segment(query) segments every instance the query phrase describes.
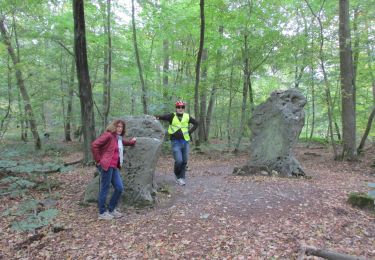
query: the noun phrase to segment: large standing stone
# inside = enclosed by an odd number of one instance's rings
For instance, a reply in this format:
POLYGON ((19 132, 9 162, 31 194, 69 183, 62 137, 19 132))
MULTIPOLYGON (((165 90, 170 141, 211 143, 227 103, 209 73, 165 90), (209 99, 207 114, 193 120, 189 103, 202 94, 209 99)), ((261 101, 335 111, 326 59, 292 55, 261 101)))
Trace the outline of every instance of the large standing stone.
MULTIPOLYGON (((121 202, 130 205, 135 205, 139 206, 152 205, 154 201, 154 196, 156 188, 156 184, 154 180, 154 174, 157 161, 159 157, 164 135, 164 129, 158 120, 151 116, 142 116, 138 117, 124 117, 126 124, 126 134, 127 138, 136 137, 137 139, 136 145, 133 147, 126 146, 125 149, 124 159, 125 163, 121 171, 125 189, 121 202)), ((99 188, 99 176, 97 176, 88 186, 85 193, 84 200, 86 202, 96 202, 97 200, 99 188)), ((112 195, 110 194, 108 198, 112 195)))
POLYGON ((296 176, 305 175, 300 164, 294 157, 291 150, 293 146, 298 140, 299 135, 304 125, 304 113, 303 108, 306 103, 306 98, 296 89, 289 89, 285 91, 276 91, 271 94, 267 101, 257 107, 256 108, 250 121, 251 137, 250 152, 251 156, 248 162, 245 166, 234 169, 234 174, 243 175, 257 174, 264 175, 268 175, 277 174, 283 176, 296 176))

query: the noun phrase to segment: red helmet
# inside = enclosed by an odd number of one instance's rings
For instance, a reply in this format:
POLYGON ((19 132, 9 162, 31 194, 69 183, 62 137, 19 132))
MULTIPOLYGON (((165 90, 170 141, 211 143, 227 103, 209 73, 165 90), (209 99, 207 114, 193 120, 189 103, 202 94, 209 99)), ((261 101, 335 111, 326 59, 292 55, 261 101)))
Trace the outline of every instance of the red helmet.
POLYGON ((185 102, 184 102, 180 100, 181 101, 177 101, 175 104, 176 107, 181 106, 185 106, 185 102))

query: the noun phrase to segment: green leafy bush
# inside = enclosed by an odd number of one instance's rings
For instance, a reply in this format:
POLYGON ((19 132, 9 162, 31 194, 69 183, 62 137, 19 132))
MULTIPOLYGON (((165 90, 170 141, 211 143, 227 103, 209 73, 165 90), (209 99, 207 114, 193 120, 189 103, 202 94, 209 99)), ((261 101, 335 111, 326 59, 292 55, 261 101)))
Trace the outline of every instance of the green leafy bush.
POLYGON ((12 197, 16 197, 24 195, 29 189, 35 187, 36 184, 23 178, 19 177, 10 176, 0 180, 0 195, 9 195, 12 197))
POLYGON ((32 199, 31 200, 27 200, 20 204, 16 209, 12 209, 8 210, 1 215, 5 216, 10 215, 15 216, 19 216, 23 217, 19 220, 12 222, 11 227, 13 229, 20 232, 29 231, 34 231, 39 228, 50 224, 53 219, 57 216, 59 210, 52 208, 44 210, 41 210, 40 205, 41 205, 39 201, 32 199))

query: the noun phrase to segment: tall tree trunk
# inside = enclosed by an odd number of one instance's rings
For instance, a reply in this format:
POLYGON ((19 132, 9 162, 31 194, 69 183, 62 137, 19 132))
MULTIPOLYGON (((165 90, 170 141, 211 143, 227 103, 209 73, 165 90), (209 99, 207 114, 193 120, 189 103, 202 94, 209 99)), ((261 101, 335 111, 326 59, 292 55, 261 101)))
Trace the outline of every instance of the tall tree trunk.
POLYGON ((64 94, 66 87, 64 86, 69 85, 69 81, 67 84, 64 84, 64 78, 66 77, 67 73, 67 66, 64 66, 63 50, 61 48, 60 53, 60 61, 59 66, 60 76, 60 80, 61 98, 62 107, 63 123, 64 133, 66 136, 66 121, 67 115, 66 117, 65 98, 65 93, 64 94))
MULTIPOLYGON (((211 92, 210 98, 207 111, 206 124, 206 133, 205 140, 208 140, 210 132, 212 117, 214 109, 214 106, 216 98, 216 94, 218 89, 218 85, 222 83, 221 82, 220 74, 221 68, 222 52, 221 48, 218 48, 217 53, 215 70, 214 75, 214 82, 212 87, 211 92)), ((220 39, 222 39, 224 30, 224 26, 219 26, 219 30, 218 30, 220 37, 220 39)))
POLYGON ((112 59, 112 49, 111 26, 111 0, 107 0, 106 5, 106 13, 105 17, 106 23, 104 26, 104 30, 107 36, 107 41, 106 45, 104 49, 104 68, 103 66, 104 72, 103 79, 104 83, 103 94, 103 110, 102 114, 103 114, 102 128, 105 129, 108 122, 108 117, 110 109, 111 93, 111 81, 112 59))
POLYGON ((237 141, 237 142, 234 149, 234 153, 238 152, 239 148, 243 135, 246 122, 246 116, 247 98, 249 87, 249 82, 250 76, 249 67, 248 46, 248 34, 247 31, 244 35, 244 39, 243 60, 243 75, 244 79, 243 83, 242 100, 241 112, 240 127, 238 132, 237 141))
POLYGON ((202 54, 202 72, 200 94, 200 105, 199 120, 200 124, 198 129, 199 139, 202 142, 207 142, 206 125, 206 117, 207 113, 206 109, 207 105, 206 103, 207 99, 207 75, 208 67, 207 69, 208 52, 206 48, 204 48, 202 54))
POLYGON ((4 17, 0 17, 0 30, 3 37, 3 43, 7 46, 8 52, 13 62, 16 75, 17 84, 19 88, 22 97, 25 105, 25 110, 28 122, 29 122, 31 131, 33 135, 35 147, 38 151, 41 147, 41 144, 36 122, 33 111, 28 93, 24 83, 22 72, 18 66, 19 62, 19 56, 17 57, 11 44, 4 22, 4 17))
MULTIPOLYGON (((25 106, 24 106, 23 110, 22 108, 23 102, 22 104, 21 97, 21 91, 18 92, 18 97, 19 111, 23 111, 25 112, 21 112, 22 116, 21 123, 21 140, 24 140, 22 141, 27 142, 28 136, 29 124, 27 118, 27 114, 25 106)), ((20 50, 18 38, 16 25, 14 13, 12 14, 13 24, 13 29, 15 37, 15 41, 16 51, 17 55, 16 55, 18 63, 19 61, 20 63, 20 50)))
MULTIPOLYGON (((365 144, 365 142, 371 129, 372 123, 375 116, 375 77, 372 68, 372 59, 370 43, 369 37, 366 42, 366 49, 368 57, 368 63, 370 74, 372 86, 373 101, 372 104, 373 106, 372 111, 368 119, 368 120, 365 131, 361 139, 361 141, 359 147, 357 148, 357 152, 358 154, 362 152, 364 148, 365 144)), ((369 29, 367 21, 367 19, 365 24, 366 28, 367 33, 369 29)))
POLYGON ((83 0, 73 0, 74 31, 74 45, 76 61, 77 75, 79 86, 79 95, 81 107, 81 114, 82 130, 84 141, 84 163, 88 163, 92 161, 91 144, 95 137, 95 127, 93 103, 92 91, 88 67, 87 56, 85 29, 84 2, 83 0))
POLYGON ((355 160, 357 156, 356 143, 356 119, 353 98, 354 94, 353 83, 353 65, 352 60, 351 39, 349 15, 349 0, 339 0, 339 34, 340 56, 340 71, 342 99, 342 118, 343 144, 342 159, 347 160, 355 160))
POLYGON ((227 144, 228 150, 230 149, 231 145, 231 114, 232 104, 234 96, 233 91, 233 78, 234 66, 232 63, 231 69, 229 83, 229 102, 227 118, 226 122, 227 124, 227 144))
POLYGON ((353 96, 354 110, 356 110, 356 87, 357 71, 358 63, 360 50, 359 52, 360 36, 358 30, 358 20, 360 13, 359 5, 357 5, 354 11, 353 30, 355 40, 354 41, 353 63, 353 96))
POLYGON ((135 88, 132 84, 131 89, 131 115, 135 115, 135 108, 136 98, 134 88, 135 88))
POLYGON ((8 125, 12 116, 11 113, 12 93, 12 89, 11 72, 9 56, 7 58, 7 77, 8 103, 5 115, 4 116, 1 120, 0 127, 0 140, 2 139, 4 135, 7 130, 8 125))
POLYGON ((312 114, 311 127, 309 140, 310 140, 311 143, 313 137, 315 125, 315 87, 314 80, 313 75, 314 77, 314 70, 312 65, 311 67, 311 96, 312 114))
POLYGON ((324 61, 324 56, 323 49, 324 45, 323 28, 322 22, 320 17, 320 13, 325 3, 325 0, 323 0, 323 1, 319 10, 319 15, 316 14, 313 10, 308 1, 309 0, 305 0, 305 1, 314 17, 316 18, 319 24, 319 38, 320 42, 319 53, 319 61, 321 69, 323 74, 325 89, 325 94, 327 107, 328 111, 329 131, 330 139, 334 154, 334 159, 337 160, 339 155, 338 154, 337 149, 334 138, 333 129, 333 112, 332 99, 330 91, 330 86, 325 68, 324 61))
POLYGON ((169 56, 170 58, 169 51, 169 43, 168 39, 164 39, 163 42, 163 54, 164 58, 163 67, 163 101, 166 103, 170 101, 168 95, 169 97, 169 62, 170 64, 169 56))
POLYGON ((71 128, 72 112, 73 99, 74 89, 74 82, 75 64, 75 60, 73 56, 71 67, 69 83, 68 88, 68 101, 66 115, 66 122, 64 131, 65 135, 65 141, 68 142, 72 141, 71 137, 72 127, 71 128))
POLYGON ((366 140, 371 129, 372 123, 375 116, 375 106, 374 106, 370 115, 368 119, 368 120, 365 131, 360 142, 360 144, 357 149, 357 153, 359 154, 362 153, 363 149, 365 145, 366 140))
POLYGON ((133 42, 135 53, 137 65, 139 73, 140 80, 142 92, 142 98, 143 112, 144 114, 148 114, 147 100, 147 91, 145 82, 143 77, 143 73, 142 66, 140 60, 137 42, 136 34, 135 17, 135 13, 134 0, 132 0, 132 24, 133 38, 133 42))
MULTIPOLYGON (((200 28, 200 40, 199 47, 195 69, 195 78, 194 99, 195 102, 194 107, 195 118, 200 118, 199 111, 199 90, 200 72, 200 68, 204 43, 205 25, 204 4, 204 0, 200 0, 200 19, 201 23, 200 28)), ((199 146, 201 141, 198 137, 196 140, 196 145, 199 146)), ((204 122, 200 122, 200 124, 202 123, 204 122)))

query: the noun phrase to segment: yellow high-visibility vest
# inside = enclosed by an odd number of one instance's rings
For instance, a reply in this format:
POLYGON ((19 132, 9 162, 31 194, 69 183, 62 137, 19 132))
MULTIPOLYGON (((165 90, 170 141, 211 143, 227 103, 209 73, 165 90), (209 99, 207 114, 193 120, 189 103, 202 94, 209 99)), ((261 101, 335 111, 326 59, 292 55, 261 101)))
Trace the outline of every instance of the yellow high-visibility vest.
POLYGON ((176 115, 176 113, 174 113, 174 116, 172 122, 169 126, 168 131, 169 134, 172 134, 181 129, 183 136, 186 141, 188 141, 190 140, 190 136, 188 130, 190 115, 184 112, 181 121, 180 121, 176 115))

